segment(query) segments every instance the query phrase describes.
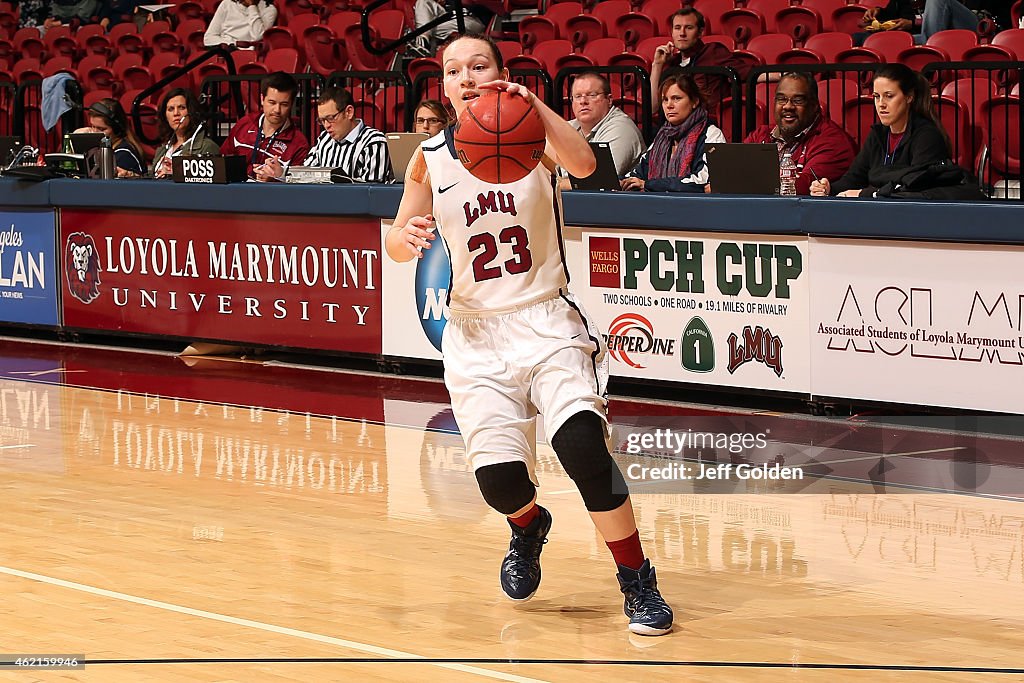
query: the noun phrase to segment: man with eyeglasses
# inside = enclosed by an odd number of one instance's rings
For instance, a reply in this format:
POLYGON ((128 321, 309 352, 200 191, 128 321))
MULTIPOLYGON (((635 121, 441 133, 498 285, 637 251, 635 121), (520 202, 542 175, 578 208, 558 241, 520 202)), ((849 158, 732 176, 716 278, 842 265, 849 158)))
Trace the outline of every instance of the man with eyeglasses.
MULTIPOLYGON (((574 119, 569 122, 576 129, 590 142, 608 142, 618 175, 622 176, 634 167, 645 149, 641 132, 633 120, 620 109, 612 104, 609 81, 603 76, 593 72, 586 72, 579 75, 573 80, 570 90, 574 119)), ((559 181, 562 189, 570 189, 569 179, 563 176, 559 181)))
POLYGON ((797 167, 797 194, 808 195, 812 180, 827 178, 832 182, 844 175, 851 165, 856 155, 856 144, 846 132, 823 113, 818 98, 818 85, 811 74, 791 72, 783 75, 779 81, 773 105, 775 125, 762 125, 747 136, 744 142, 777 144, 780 161, 788 151, 797 167))
MULTIPOLYGON (((325 167, 339 170, 341 174, 357 182, 386 183, 394 180, 385 137, 380 131, 365 125, 362 120, 355 117, 352 95, 346 90, 330 86, 323 90, 318 100, 318 121, 324 130, 303 162, 303 166, 325 167)), ((284 177, 285 169, 268 163, 268 172, 279 178, 284 177)))

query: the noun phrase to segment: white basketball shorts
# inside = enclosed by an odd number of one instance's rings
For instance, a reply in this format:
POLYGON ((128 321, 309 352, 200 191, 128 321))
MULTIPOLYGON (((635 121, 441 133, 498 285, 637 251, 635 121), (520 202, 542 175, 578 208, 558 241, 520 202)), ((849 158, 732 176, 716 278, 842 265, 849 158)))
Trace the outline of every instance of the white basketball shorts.
POLYGON ((509 313, 479 317, 453 315, 448 321, 442 339, 446 384, 450 394, 454 415, 466 444, 467 453, 475 469, 488 465, 512 461, 523 461, 533 477, 536 460, 536 415, 542 414, 549 441, 569 417, 583 410, 593 411, 607 422, 607 397, 608 362, 605 344, 596 327, 571 295, 563 294, 509 313))

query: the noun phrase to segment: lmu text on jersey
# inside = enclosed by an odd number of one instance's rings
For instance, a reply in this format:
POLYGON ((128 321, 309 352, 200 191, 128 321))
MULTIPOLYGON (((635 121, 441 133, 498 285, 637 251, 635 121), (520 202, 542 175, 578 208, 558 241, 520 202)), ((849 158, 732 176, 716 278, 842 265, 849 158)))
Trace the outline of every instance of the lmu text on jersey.
POLYGON ((492 191, 485 194, 478 194, 475 208, 471 202, 465 202, 464 207, 467 227, 471 226, 477 219, 490 213, 500 212, 517 216, 514 199, 511 193, 496 191, 492 191))

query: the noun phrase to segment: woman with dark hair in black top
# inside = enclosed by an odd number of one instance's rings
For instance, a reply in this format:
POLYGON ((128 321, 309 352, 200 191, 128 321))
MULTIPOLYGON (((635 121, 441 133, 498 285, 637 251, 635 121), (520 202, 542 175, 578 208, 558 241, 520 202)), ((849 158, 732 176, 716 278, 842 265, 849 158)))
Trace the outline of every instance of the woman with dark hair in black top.
POLYGON ((901 178, 909 168, 942 161, 950 158, 949 138, 933 112, 929 84, 908 66, 900 64, 884 64, 876 70, 873 83, 874 103, 880 122, 873 126, 858 155, 845 175, 833 184, 824 178, 811 183, 810 192, 813 196, 871 197, 877 189, 901 178))

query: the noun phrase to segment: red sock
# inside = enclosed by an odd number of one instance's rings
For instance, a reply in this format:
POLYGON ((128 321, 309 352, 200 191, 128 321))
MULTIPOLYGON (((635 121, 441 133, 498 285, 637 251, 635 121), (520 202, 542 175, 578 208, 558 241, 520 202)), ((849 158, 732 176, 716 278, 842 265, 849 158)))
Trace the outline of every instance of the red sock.
POLYGON ((642 548, 638 531, 635 531, 631 536, 617 541, 605 542, 611 552, 617 565, 621 565, 637 571, 644 564, 645 557, 642 548))
POLYGON ((515 525, 520 528, 525 529, 539 516, 539 508, 535 502, 527 511, 516 517, 509 516, 508 519, 515 525))

